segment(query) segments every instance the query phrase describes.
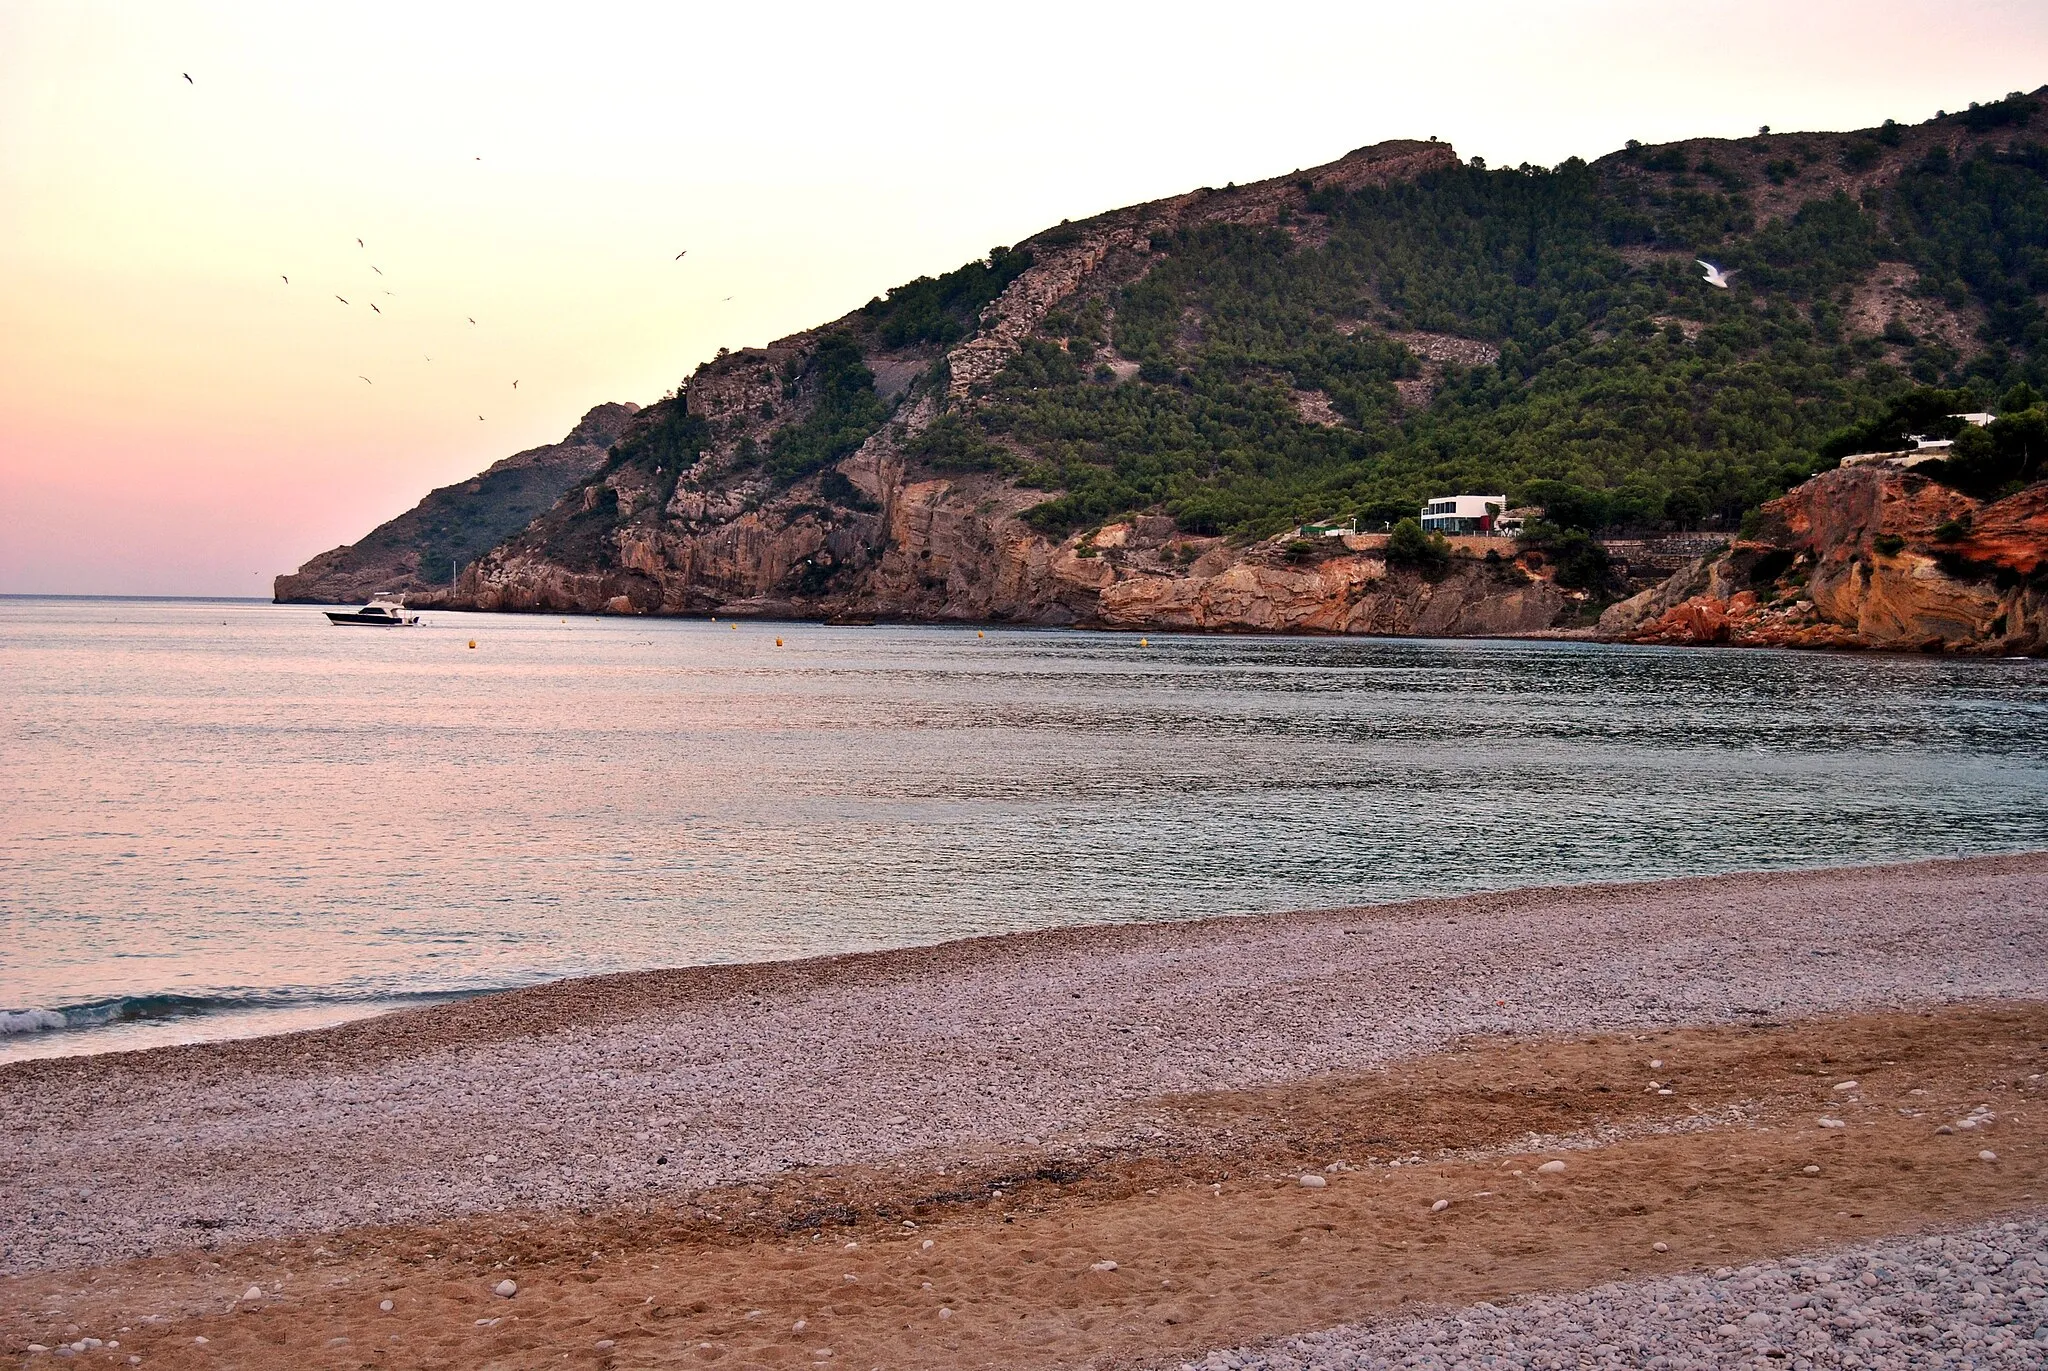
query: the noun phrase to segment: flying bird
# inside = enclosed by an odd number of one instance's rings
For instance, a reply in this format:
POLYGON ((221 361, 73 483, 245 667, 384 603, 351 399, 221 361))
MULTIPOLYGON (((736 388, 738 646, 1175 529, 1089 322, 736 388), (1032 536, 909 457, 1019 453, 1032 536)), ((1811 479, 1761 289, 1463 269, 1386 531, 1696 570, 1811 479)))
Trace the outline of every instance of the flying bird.
POLYGON ((384 274, 373 264, 371 264, 371 269, 377 274, 381 276, 384 274))
POLYGON ((285 284, 289 285, 289 279, 288 275, 282 275, 281 278, 285 284))
POLYGON ((345 305, 350 304, 344 297, 340 297, 337 293, 334 298, 335 298, 345 305))
POLYGON ((468 320, 473 326, 477 323, 473 317, 469 317, 468 320))
POLYGON ((189 74, 190 73, 180 73, 189 84, 195 84, 189 74))
POLYGON ((1709 285, 1722 289, 1728 289, 1730 280, 1738 272, 1734 271, 1724 271, 1716 265, 1704 259, 1696 259, 1697 264, 1704 268, 1704 279, 1709 285))
POLYGON ((478 414, 478 420, 483 422, 484 416, 478 414))
POLYGON ((361 376, 359 373, 359 379, 364 380, 366 384, 373 384, 368 376, 361 376))
POLYGON ((680 261, 687 253, 687 248, 677 254, 674 260, 680 261))
POLYGON ((373 302, 368 302, 373 311, 381 314, 381 309, 373 302))
POLYGON ((363 241, 359 236, 357 239, 360 248, 366 246, 363 241))
POLYGON ((516 389, 519 383, 516 379, 512 384, 512 388, 516 389))

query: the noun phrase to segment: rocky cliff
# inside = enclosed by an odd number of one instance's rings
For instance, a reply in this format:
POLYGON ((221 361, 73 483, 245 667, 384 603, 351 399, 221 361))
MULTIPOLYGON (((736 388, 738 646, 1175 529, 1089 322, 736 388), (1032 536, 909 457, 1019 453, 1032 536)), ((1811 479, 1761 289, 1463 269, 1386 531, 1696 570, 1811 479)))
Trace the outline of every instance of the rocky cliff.
MULTIPOLYGON (((1349 519, 1382 528, 1437 493, 1497 491, 1579 528, 1735 530, 1753 508, 1833 462, 1835 445, 1916 388, 1944 396, 1938 418, 2047 381, 2032 264, 2048 224, 2048 152, 2025 140, 2039 92, 1908 127, 1686 142, 1542 168, 1487 169, 1435 141, 1379 143, 1324 166, 1241 187, 1208 188, 1058 226, 936 279, 920 278, 828 325, 706 362, 676 394, 636 414, 552 505, 490 547, 414 602, 490 610, 739 615, 1342 633, 1583 632, 1618 586, 1581 535, 1562 572, 1540 555, 1389 559, 1374 539, 1298 540, 1297 525, 1349 519), (1701 280, 1701 254, 1731 269, 1730 289, 1701 280)), ((1972 540, 2017 514, 1918 486, 1899 514, 1843 472, 1780 500, 1760 533, 1614 610, 1604 631, 1616 639, 2023 645, 2039 620, 2028 577, 1972 540)), ((313 562, 278 593, 330 593, 342 561, 380 582, 441 565, 414 523, 313 562)))
POLYGON ((1678 573, 1661 585, 1609 608, 1598 623, 1601 636, 1627 642, 1884 649, 2003 655, 2048 654, 2048 483, 2038 483, 1997 501, 1981 502, 1919 474, 1879 465, 1826 472, 1765 506, 1754 534, 1678 573))
MULTIPOLYGON (((919 442, 939 418, 983 405, 999 375, 1044 328, 1052 310, 1100 309, 1155 261, 1155 238, 1210 223, 1276 225, 1317 190, 1393 184, 1458 161, 1443 143, 1399 142, 1363 149, 1323 168, 1241 188, 1193 193, 1055 230, 1023 246, 1031 261, 975 319, 973 333, 953 347, 878 345, 860 317, 717 360, 693 377, 683 396, 643 413, 602 471, 523 533, 465 570, 447 603, 477 609, 786 616, 1335 633, 1518 633, 1550 628, 1584 601, 1524 566, 1463 557, 1430 572, 1390 565, 1374 538, 1300 548, 1284 537, 1243 543, 1184 531, 1168 516, 1136 517, 1060 537, 1041 532, 1022 517, 1047 496, 997 472, 942 471, 919 459, 919 442), (758 460, 781 432, 802 428, 823 404, 809 366, 821 340, 838 330, 866 335, 862 358, 891 417, 844 459, 787 484, 758 460)), ((1098 360, 1111 376, 1130 379, 1138 366, 1109 349, 1098 360)))
POLYGON ((597 469, 639 406, 611 403, 593 407, 560 443, 528 450, 503 459, 472 479, 432 491, 414 508, 373 530, 360 541, 319 554, 295 572, 275 578, 273 599, 282 603, 360 603, 377 594, 417 595, 431 587, 448 588, 452 563, 471 561, 522 529, 597 469))

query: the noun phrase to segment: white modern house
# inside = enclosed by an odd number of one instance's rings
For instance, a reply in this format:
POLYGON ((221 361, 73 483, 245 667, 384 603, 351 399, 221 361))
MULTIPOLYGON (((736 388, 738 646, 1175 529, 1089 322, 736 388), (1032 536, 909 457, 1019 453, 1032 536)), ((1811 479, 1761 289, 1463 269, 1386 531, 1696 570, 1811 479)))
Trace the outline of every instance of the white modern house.
POLYGON ((1425 531, 1438 532, 1448 535, 1471 534, 1488 534, 1496 531, 1496 521, 1508 505, 1504 494, 1434 496, 1421 509, 1420 522, 1425 531))

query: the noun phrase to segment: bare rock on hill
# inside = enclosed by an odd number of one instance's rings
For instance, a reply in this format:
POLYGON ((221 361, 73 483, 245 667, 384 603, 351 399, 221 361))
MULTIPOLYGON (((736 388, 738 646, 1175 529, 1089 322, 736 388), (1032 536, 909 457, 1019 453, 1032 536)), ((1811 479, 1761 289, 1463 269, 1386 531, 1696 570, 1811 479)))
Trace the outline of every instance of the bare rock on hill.
POLYGON ((607 451, 640 407, 629 403, 607 403, 592 408, 560 443, 524 451, 499 461, 471 480, 432 491, 416 507, 372 531, 358 542, 319 554, 294 573, 276 577, 273 598, 280 603, 359 603, 376 594, 414 595, 450 583, 451 562, 468 563, 520 530, 603 464, 607 451))
POLYGON ((1609 609, 1598 625, 1603 637, 1632 642, 1886 649, 2007 655, 2048 653, 2048 483, 2040 483, 1994 502, 1981 502, 1921 475, 1878 464, 1824 472, 1765 507, 1758 534, 1609 609))

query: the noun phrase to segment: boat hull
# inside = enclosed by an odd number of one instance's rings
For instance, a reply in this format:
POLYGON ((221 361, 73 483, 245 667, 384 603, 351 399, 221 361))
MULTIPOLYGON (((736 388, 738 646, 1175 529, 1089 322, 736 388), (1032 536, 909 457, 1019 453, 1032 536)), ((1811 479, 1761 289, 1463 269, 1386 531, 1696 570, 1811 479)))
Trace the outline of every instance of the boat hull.
POLYGON ((396 627, 413 625, 417 620, 385 616, 367 616, 353 612, 327 612, 326 616, 334 625, 353 626, 396 627))

